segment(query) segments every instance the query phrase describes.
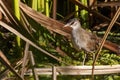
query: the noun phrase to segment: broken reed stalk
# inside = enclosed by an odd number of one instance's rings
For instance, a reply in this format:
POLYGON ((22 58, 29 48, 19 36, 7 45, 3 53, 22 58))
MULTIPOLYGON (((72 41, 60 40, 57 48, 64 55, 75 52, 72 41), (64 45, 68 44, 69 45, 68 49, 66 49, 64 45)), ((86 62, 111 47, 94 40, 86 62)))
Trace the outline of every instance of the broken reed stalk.
POLYGON ((97 53, 93 62, 92 69, 92 80, 94 80, 94 68, 96 67, 94 67, 97 60, 102 49, 108 35, 113 26, 118 18, 120 14, 120 7, 119 7, 113 18, 110 23, 103 37, 100 45, 97 51, 97 53))

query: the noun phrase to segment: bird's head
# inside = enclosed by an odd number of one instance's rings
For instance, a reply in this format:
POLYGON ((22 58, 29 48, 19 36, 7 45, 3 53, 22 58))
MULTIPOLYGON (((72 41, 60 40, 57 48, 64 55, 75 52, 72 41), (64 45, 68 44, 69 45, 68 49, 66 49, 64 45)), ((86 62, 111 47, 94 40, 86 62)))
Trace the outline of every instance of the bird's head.
POLYGON ((71 27, 73 29, 77 29, 81 27, 81 25, 78 19, 76 18, 74 18, 68 21, 68 23, 63 27, 71 27))

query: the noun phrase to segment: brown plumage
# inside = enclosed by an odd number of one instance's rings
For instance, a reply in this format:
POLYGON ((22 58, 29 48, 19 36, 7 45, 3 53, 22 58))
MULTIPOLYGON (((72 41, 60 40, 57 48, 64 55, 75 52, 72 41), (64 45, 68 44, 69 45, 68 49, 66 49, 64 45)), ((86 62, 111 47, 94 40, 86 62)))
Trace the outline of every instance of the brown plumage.
POLYGON ((79 51, 82 49, 88 52, 94 52, 97 48, 98 43, 99 41, 97 37, 93 34, 87 31, 82 28, 80 23, 78 19, 76 18, 72 19, 63 27, 71 27, 72 29, 71 35, 72 37, 72 41, 75 48, 79 51))

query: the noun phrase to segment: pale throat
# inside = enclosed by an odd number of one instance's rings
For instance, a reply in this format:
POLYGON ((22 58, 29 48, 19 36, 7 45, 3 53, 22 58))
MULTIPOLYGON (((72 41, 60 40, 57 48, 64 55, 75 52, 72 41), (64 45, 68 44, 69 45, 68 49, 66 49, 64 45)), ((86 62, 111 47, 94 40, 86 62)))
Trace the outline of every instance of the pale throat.
POLYGON ((75 26, 71 26, 73 29, 74 30, 80 29, 81 27, 82 26, 78 24, 75 26))

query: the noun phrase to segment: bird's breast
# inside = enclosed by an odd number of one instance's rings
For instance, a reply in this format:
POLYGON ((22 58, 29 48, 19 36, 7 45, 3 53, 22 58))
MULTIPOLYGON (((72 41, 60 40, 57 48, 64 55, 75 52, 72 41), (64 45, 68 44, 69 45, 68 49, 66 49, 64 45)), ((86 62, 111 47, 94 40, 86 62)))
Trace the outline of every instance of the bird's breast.
POLYGON ((79 49, 83 48, 87 46, 87 42, 86 38, 85 38, 83 33, 77 31, 80 31, 78 30, 73 30, 72 33, 72 38, 73 44, 74 46, 79 48, 79 49))

